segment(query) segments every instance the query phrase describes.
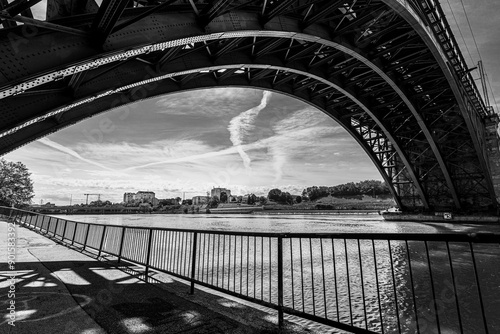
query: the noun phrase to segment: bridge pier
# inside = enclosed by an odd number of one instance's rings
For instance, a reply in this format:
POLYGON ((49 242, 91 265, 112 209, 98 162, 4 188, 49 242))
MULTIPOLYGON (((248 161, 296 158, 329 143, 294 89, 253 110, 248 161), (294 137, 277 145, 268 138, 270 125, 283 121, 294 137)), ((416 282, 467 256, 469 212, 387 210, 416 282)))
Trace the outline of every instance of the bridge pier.
POLYGON ((486 147, 488 159, 489 166, 493 185, 495 193, 496 203, 497 208, 498 208, 500 201, 500 141, 498 129, 499 121, 499 116, 495 114, 484 119, 485 121, 486 147))

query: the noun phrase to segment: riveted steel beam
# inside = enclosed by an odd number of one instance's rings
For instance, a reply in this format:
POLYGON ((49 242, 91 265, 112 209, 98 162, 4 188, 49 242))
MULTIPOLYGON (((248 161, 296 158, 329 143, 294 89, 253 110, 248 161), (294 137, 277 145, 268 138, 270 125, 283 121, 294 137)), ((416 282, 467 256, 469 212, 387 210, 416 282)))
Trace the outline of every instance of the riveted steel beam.
MULTIPOLYGON (((287 10, 289 6, 291 6, 297 0, 280 0, 282 1, 277 1, 277 4, 276 4, 270 8, 268 8, 272 6, 268 4, 267 7, 264 7, 263 10, 261 22, 264 24, 268 22, 273 18, 279 15, 287 10)), ((267 2, 268 1, 266 1, 265 6, 267 2)))
POLYGON ((216 17, 226 10, 233 1, 234 0, 215 0, 210 2, 207 6, 203 8, 199 15, 199 21, 203 23, 202 24, 204 27, 206 25, 216 17))
POLYGON ((155 13, 164 9, 179 0, 169 0, 162 3, 151 8, 144 12, 113 27, 111 33, 112 34, 129 26, 155 13))
POLYGON ((96 38, 99 43, 104 43, 104 42, 112 32, 116 24, 120 18, 124 10, 130 1, 131 0, 103 0, 96 16, 93 21, 92 25, 92 29, 96 34, 96 38))
MULTIPOLYGON (((2 9, 6 11, 10 16, 14 16, 22 13, 28 9, 30 14, 31 12, 31 7, 43 0, 15 0, 3 8, 2 9)), ((32 14, 30 18, 33 18, 32 14)), ((27 15, 22 15, 25 16, 27 15)))
POLYGON ((9 21, 13 21, 22 23, 26 25, 42 28, 49 30, 85 37, 89 37, 90 35, 88 32, 77 29, 43 21, 41 21, 31 18, 18 15, 12 16, 5 11, 0 11, 0 18, 2 18, 9 21))
POLYGON ((333 1, 324 5, 316 10, 315 14, 309 16, 301 23, 301 27, 304 29, 313 24, 319 20, 330 14, 336 10, 338 10, 339 5, 346 1, 342 0, 340 1, 333 1))

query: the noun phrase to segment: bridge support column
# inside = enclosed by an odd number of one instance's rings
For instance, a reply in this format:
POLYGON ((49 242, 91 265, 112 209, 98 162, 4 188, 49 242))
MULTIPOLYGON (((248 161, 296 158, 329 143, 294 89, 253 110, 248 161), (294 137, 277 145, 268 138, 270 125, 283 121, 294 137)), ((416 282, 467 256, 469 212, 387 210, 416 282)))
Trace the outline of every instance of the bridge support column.
POLYGON ((493 185, 496 197, 497 207, 500 203, 500 140, 498 131, 499 119, 499 115, 493 115, 485 119, 485 124, 486 146, 487 153, 488 159, 491 175, 493 185))

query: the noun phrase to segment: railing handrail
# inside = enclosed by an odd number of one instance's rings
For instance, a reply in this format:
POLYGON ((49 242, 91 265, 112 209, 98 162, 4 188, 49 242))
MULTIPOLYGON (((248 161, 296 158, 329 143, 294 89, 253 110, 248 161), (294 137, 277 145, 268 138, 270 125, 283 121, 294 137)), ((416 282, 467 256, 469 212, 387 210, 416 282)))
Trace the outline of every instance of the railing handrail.
MULTIPOLYGON (((169 231, 207 234, 239 236, 248 236, 280 238, 323 238, 346 239, 392 240, 403 241, 438 241, 461 242, 486 243, 500 243, 500 233, 487 232, 475 233, 463 233, 459 232, 434 234, 430 233, 387 233, 377 232, 373 233, 343 232, 336 232, 332 233, 324 232, 319 233, 285 232, 256 232, 234 231, 211 230, 201 229, 192 229, 157 227, 104 224, 93 223, 70 220, 65 218, 60 218, 72 223, 85 224, 96 226, 118 227, 119 228, 125 227, 133 229, 169 231)), ((13 208, 16 210, 36 215, 46 216, 54 218, 58 217, 26 210, 13 208)), ((0 209, 14 209, 8 207, 0 206, 0 209)))

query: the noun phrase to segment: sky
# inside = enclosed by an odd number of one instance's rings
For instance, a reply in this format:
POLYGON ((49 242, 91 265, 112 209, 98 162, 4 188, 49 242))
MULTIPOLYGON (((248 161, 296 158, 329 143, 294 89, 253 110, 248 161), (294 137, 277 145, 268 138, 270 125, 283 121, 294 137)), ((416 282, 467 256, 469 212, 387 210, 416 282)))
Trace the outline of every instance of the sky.
MULTIPOLYGON (((265 196, 273 187, 299 195, 305 187, 316 185, 333 185, 370 179, 382 180, 376 168, 362 149, 347 132, 332 119, 315 108, 287 96, 260 90, 240 88, 214 88, 216 89, 191 91, 153 98, 103 113, 31 143, 4 156, 8 161, 22 161, 32 173, 35 194, 34 203, 49 202, 61 205, 72 203, 85 203, 85 194, 101 194, 101 199, 120 203, 125 192, 154 191, 157 198, 204 196, 212 187, 229 187, 233 194, 242 195, 249 193, 265 196)), ((500 2, 496 0, 463 0, 479 51, 475 47, 460 0, 442 0, 441 2, 458 42, 463 44, 459 26, 468 49, 462 48, 470 67, 474 67, 481 56, 487 71, 493 93, 500 98, 500 42, 500 2)), ((97 195, 90 195, 88 201, 97 199, 97 195)), ((479 74, 475 70, 472 75, 477 78, 479 74)))

